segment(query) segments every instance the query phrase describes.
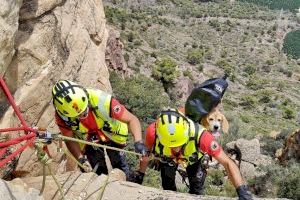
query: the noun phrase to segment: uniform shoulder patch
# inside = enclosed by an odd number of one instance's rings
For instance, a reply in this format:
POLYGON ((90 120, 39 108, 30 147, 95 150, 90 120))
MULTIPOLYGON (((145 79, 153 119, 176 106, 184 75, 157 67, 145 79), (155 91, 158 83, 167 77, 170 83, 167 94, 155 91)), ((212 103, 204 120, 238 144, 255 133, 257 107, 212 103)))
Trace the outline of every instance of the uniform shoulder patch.
POLYGON ((212 141, 210 145, 211 150, 214 151, 218 149, 219 148, 219 144, 215 141, 212 141))
POLYGON ((118 114, 121 110, 121 106, 119 105, 115 105, 113 108, 114 113, 118 114))

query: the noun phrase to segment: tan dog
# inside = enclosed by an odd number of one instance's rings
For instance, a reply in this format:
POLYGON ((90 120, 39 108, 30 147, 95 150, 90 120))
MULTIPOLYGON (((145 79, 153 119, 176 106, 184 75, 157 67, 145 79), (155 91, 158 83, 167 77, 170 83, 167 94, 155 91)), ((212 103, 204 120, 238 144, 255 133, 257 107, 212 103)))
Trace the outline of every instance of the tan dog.
POLYGON ((211 111, 206 117, 202 118, 200 123, 207 129, 211 131, 212 133, 216 138, 220 136, 222 132, 224 133, 228 133, 229 128, 229 124, 226 118, 218 109, 215 109, 211 111))
MULTIPOLYGON (((208 114, 203 118, 202 118, 200 123, 208 130, 211 131, 216 140, 219 141, 219 137, 221 136, 221 133, 226 133, 227 135, 229 128, 229 124, 225 116, 216 108, 217 109, 214 109, 208 114)), ((209 167, 218 168, 219 164, 215 159, 212 159, 208 164, 209 167)))

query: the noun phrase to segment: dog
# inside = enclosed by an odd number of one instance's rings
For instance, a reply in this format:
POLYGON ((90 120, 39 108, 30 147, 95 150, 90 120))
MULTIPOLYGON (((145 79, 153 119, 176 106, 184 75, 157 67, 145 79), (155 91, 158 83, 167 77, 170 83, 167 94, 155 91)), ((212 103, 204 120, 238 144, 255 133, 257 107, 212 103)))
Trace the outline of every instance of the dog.
MULTIPOLYGON (((229 125, 228 121, 224 115, 216 108, 211 111, 211 112, 201 119, 200 124, 204 126, 207 130, 209 130, 217 141, 220 141, 221 132, 227 134, 229 129, 229 125)), ((209 159, 211 159, 209 163, 208 162, 208 167, 216 168, 216 170, 219 166, 219 162, 212 158, 209 159)))
POLYGON ((203 118, 202 118, 200 123, 208 130, 211 131, 215 138, 217 138, 223 133, 227 134, 229 129, 229 125, 228 121, 224 115, 217 109, 215 109, 213 110, 203 118))

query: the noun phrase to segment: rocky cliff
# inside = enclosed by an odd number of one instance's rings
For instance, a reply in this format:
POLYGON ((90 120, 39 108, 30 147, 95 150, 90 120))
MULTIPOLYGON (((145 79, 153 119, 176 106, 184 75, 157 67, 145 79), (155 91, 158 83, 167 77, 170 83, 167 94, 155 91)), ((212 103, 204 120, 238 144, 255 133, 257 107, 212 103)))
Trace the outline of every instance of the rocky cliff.
MULTIPOLYGON (((0 73, 4 78, 10 89, 13 92, 15 100, 27 122, 31 126, 35 126, 54 129, 53 117, 54 111, 51 102, 51 87, 58 79, 69 79, 79 82, 88 87, 94 87, 108 91, 112 90, 108 79, 109 75, 105 62, 105 52, 107 39, 108 37, 104 12, 101 0, 32 0, 16 1, 2 0, 0 4, 1 9, 0 14, 0 73)), ((16 127, 19 122, 13 113, 13 109, 7 109, 8 105, 1 90, 1 99, 0 104, 2 120, 0 124, 0 128, 9 127, 16 127)), ((20 163, 17 169, 24 170, 24 166, 31 173, 28 175, 39 175, 40 167, 36 162, 33 149, 28 149, 20 158, 20 163)), ((61 160, 57 153, 53 151, 56 161, 61 160)))
MULTIPOLYGON (((76 173, 67 173, 58 177, 58 181, 64 184, 62 189, 65 199, 83 200, 87 199, 92 200, 100 199, 109 200, 119 199, 134 200, 138 199, 141 200, 181 200, 179 199, 194 200, 198 199, 207 200, 216 200, 220 199, 225 200, 230 200, 235 198, 211 196, 199 196, 174 192, 172 191, 165 191, 153 188, 142 186, 137 184, 116 179, 113 174, 108 177, 104 175, 98 176, 93 173, 86 173, 82 174, 78 172, 76 173)), ((0 179, 0 196, 8 200, 14 199, 17 200, 29 199, 36 200, 54 200, 61 199, 60 193, 53 179, 50 176, 46 178, 46 186, 43 195, 39 196, 39 191, 41 188, 42 177, 38 177, 27 179, 14 179, 13 181, 7 182, 0 179), (11 193, 6 192, 9 189, 11 193)))
MULTIPOLYGON (((127 67, 125 60, 122 55, 123 44, 119 41, 120 36, 112 27, 106 28, 105 16, 101 0, 17 0, 13 1, 0 0, 0 74, 5 80, 13 94, 17 104, 29 125, 46 128, 50 130, 57 131, 53 118, 54 111, 51 102, 51 87, 58 79, 70 79, 81 83, 86 86, 111 91, 111 87, 108 79, 109 75, 106 65, 125 76, 132 73, 127 67)), ((47 177, 46 187, 43 196, 38 196, 42 180, 42 165, 38 162, 34 149, 28 147, 14 163, 14 168, 28 178, 22 179, 15 179, 9 183, 0 179, 0 199, 60 199, 58 192, 53 179, 47 177)), ((66 196, 71 199, 98 199, 98 190, 104 183, 107 177, 93 174, 82 174, 78 172, 72 172, 66 173, 66 158, 61 152, 57 151, 56 144, 51 144, 49 149, 53 159, 51 167, 63 185, 66 196)), ((110 180, 104 193, 104 199, 116 199, 122 197, 121 199, 198 199, 199 197, 149 188, 126 182, 110 180)), ((20 124, 1 92, 0 97, 0 128, 15 127, 20 124)), ((175 85, 183 91, 171 91, 176 98, 185 98, 192 85, 188 78, 182 78, 177 81, 175 85)), ((257 140, 251 141, 237 141, 236 143, 243 152, 252 149, 254 153, 259 153, 260 146, 257 140)), ((252 165, 242 161, 241 170, 245 176, 251 176, 258 170, 252 165)), ((264 156, 244 157, 249 161, 259 164, 267 164, 264 156)), ((10 169, 1 168, 0 177, 6 176, 10 169)), ((211 197, 207 196, 200 199, 220 199, 217 197, 211 197)), ((11 137, 12 134, 2 135, 0 139, 11 137)), ((150 4, 154 4, 154 1, 145 1, 150 4)), ((13 135, 22 134, 17 132, 13 135)))

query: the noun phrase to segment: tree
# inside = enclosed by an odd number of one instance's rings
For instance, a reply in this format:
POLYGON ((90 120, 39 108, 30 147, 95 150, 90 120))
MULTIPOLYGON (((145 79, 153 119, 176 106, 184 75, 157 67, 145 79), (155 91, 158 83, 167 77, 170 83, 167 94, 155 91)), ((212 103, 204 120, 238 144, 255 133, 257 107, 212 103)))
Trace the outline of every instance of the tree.
POLYGON ((177 63, 173 60, 170 58, 164 58, 161 60, 156 62, 152 71, 152 76, 157 80, 162 82, 163 86, 165 89, 166 90, 173 85, 173 83, 174 79, 178 76, 177 65, 177 63))
POLYGON ((113 89, 114 94, 116 95, 117 99, 125 105, 127 109, 134 113, 142 122, 147 123, 152 122, 156 117, 159 113, 162 108, 168 106, 170 100, 166 93, 164 93, 164 89, 161 83, 154 81, 147 77, 143 75, 137 75, 132 77, 126 78, 124 80, 115 73, 111 73, 110 77, 110 81, 113 89), (158 98, 158 93, 160 95, 158 98))

